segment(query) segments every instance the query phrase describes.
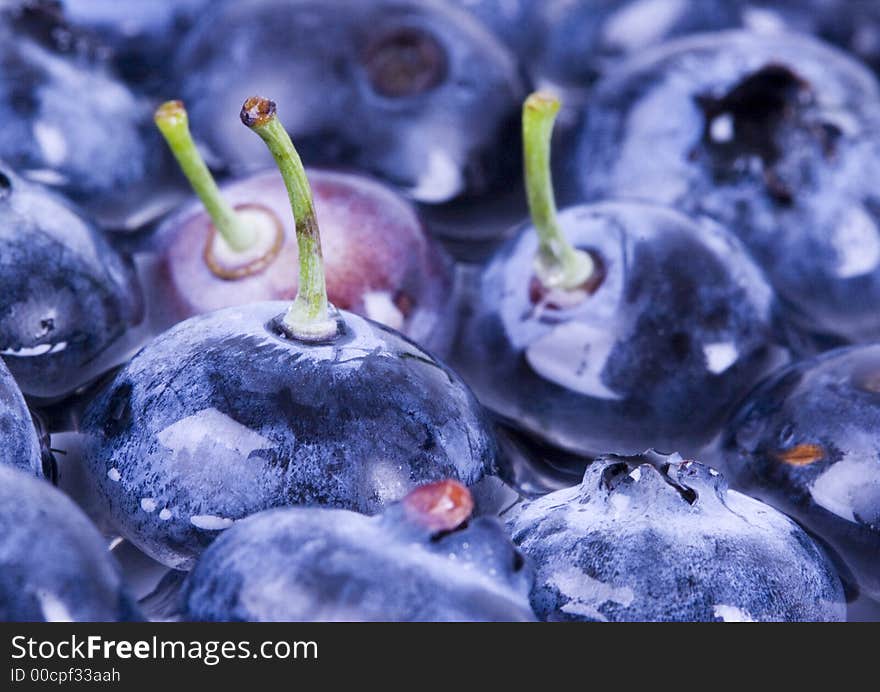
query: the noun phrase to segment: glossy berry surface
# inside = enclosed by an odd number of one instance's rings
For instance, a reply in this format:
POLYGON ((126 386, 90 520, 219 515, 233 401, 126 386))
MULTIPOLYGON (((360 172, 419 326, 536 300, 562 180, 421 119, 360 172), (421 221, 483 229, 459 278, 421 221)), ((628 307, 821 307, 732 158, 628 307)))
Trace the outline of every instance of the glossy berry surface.
POLYGON ((227 3, 205 16, 182 45, 174 70, 182 78, 177 93, 189 108, 195 136, 211 150, 218 163, 239 170, 266 166, 266 150, 228 114, 236 112, 244 99, 255 92, 270 91, 303 158, 313 165, 349 165, 383 178, 420 202, 439 203, 492 188, 515 168, 514 119, 524 90, 515 62, 509 52, 469 15, 436 5, 410 1, 366 3, 347 0, 262 0, 246 3, 227 3))
MULTIPOLYGON (((337 308, 357 313, 398 330, 432 352, 442 353, 448 349, 455 329, 455 305, 451 262, 429 236, 411 205, 387 187, 364 176, 317 170, 308 171, 320 224, 329 299, 337 308)), ((211 310, 263 300, 291 299, 296 295, 298 251, 287 192, 278 171, 266 171, 222 186, 223 197, 234 207, 266 210, 283 229, 283 245, 264 270, 232 281, 218 277, 205 260, 205 249, 216 231, 201 205, 189 206, 163 224, 153 238, 147 275, 152 287, 146 292, 155 294, 164 314, 156 317, 166 327, 185 318, 211 310)))
POLYGON ((146 553, 170 566, 188 569, 202 548, 236 520, 267 508, 294 504, 332 506, 372 514, 419 483, 450 477, 471 485, 495 468, 496 446, 483 414, 471 393, 452 372, 398 334, 347 312, 343 313, 344 333, 331 343, 313 346, 279 336, 277 320, 288 306, 281 301, 226 309, 189 319, 157 338, 128 364, 87 412, 82 428, 89 439, 89 470, 119 530, 146 553))
POLYGON ((100 373, 103 361, 115 347, 122 344, 128 328, 140 321, 142 313, 141 297, 130 262, 115 252, 98 230, 63 199, 40 186, 17 177, 8 166, 0 163, 0 353, 26 396, 49 399, 60 397, 100 373))
POLYGON ((47 483, 33 478, 23 472, 0 465, 0 621, 93 621, 100 622, 138 619, 137 607, 122 586, 120 572, 99 533, 71 500, 47 483))
POLYGON ((592 254, 597 269, 592 280, 576 291, 547 291, 533 274, 538 242, 534 228, 526 224, 489 262, 472 297, 472 313, 461 331, 457 367, 485 405, 537 437, 559 447, 588 455, 607 452, 634 453, 652 445, 664 449, 696 450, 719 429, 728 410, 781 355, 772 342, 770 323, 774 307, 773 293, 737 241, 713 224, 699 225, 674 212, 645 204, 612 202, 568 208, 559 213, 560 228, 573 245, 592 254))
POLYGON ((22 176, 53 186, 92 208, 93 213, 110 218, 118 214, 109 207, 131 202, 131 192, 158 171, 162 150, 158 147, 150 147, 145 139, 148 128, 143 107, 123 83, 112 75, 103 61, 97 57, 91 43, 68 27, 58 13, 42 9, 38 3, 32 11, 0 10, 0 118, 4 124, 0 132, 0 157, 16 168, 22 176))
POLYGON ((208 548, 184 585, 182 597, 186 619, 220 621, 527 621, 535 619, 527 600, 532 576, 498 520, 482 517, 464 524, 470 511, 459 511, 457 495, 466 494, 466 489, 446 480, 416 489, 400 504, 389 506, 380 516, 368 517, 345 510, 322 508, 286 508, 262 512, 238 523, 208 548))
POLYGON ((0 451, 0 466, 11 466, 43 476, 41 445, 30 414, 22 394, 7 367, 0 360, 0 438, 4 441, 0 451))
POLYGON ((535 566, 536 582, 531 602, 541 620, 597 621, 837 621, 845 619, 844 591, 829 559, 794 522, 767 505, 730 490, 717 472, 699 463, 649 452, 631 458, 604 456, 589 467, 580 486, 552 493, 527 504, 510 522, 513 539, 535 566))
POLYGON ((786 307, 787 319, 803 334, 841 340, 868 341, 880 335, 880 318, 875 307, 880 299, 880 236, 874 186, 880 160, 880 95, 874 75, 840 52, 803 36, 764 37, 735 32, 684 39, 638 56, 599 84, 591 98, 574 165, 584 197, 630 196, 677 207, 691 215, 709 215, 740 237, 766 272, 786 307))
POLYGON ((829 544, 848 566, 859 590, 869 597, 880 600, 880 423, 880 346, 871 345, 836 350, 793 365, 773 375, 750 395, 728 425, 722 440, 724 465, 733 482, 749 493, 790 514, 829 544))

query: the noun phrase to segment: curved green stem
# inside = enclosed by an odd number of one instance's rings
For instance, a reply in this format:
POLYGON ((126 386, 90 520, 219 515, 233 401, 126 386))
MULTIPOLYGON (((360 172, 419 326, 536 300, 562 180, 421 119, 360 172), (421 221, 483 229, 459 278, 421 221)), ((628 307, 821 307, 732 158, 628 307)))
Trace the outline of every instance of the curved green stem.
POLYGON ((309 341, 331 339, 338 331, 337 321, 331 317, 327 296, 320 236, 313 201, 312 191, 301 160, 289 136, 277 118, 275 102, 259 97, 251 97, 244 103, 240 115, 242 122, 262 138, 272 154, 281 172, 288 194, 295 221, 299 259, 299 278, 297 295, 284 319, 284 324, 292 336, 309 341))
POLYGON ((589 254, 574 247, 563 234, 558 222, 550 165, 551 138, 560 103, 555 96, 535 91, 524 102, 522 120, 526 190, 531 217, 539 237, 539 248, 536 260, 536 273, 545 287, 569 290, 578 288, 590 278, 595 269, 594 262, 589 254))
POLYGON ((154 115, 154 120, 194 191, 201 201, 220 235, 233 250, 241 252, 250 248, 256 240, 256 233, 242 222, 234 210, 224 199, 214 179, 197 149, 190 133, 187 113, 181 101, 168 101, 159 106, 154 115))

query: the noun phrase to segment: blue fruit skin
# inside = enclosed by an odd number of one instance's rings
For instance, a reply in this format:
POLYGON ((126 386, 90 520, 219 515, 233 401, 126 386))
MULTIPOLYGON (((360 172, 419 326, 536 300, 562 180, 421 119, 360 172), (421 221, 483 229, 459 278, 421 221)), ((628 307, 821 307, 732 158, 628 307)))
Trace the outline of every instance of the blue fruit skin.
POLYGON ((589 456, 607 452, 636 453, 650 446, 695 453, 721 426, 728 411, 777 360, 781 350, 773 346, 770 326, 775 299, 762 276, 735 239, 712 224, 698 225, 677 213, 649 205, 615 202, 569 208, 560 213, 559 223, 572 244, 600 255, 607 274, 595 293, 571 309, 537 311, 530 292, 537 242, 535 228, 524 226, 487 264, 459 339, 457 369, 487 407, 552 445, 589 456), (709 369, 705 346, 731 344, 734 359, 709 369))
POLYGON ((465 13, 433 3, 411 1, 366 3, 354 0, 259 0, 245 4, 232 2, 206 13, 182 45, 173 69, 180 79, 176 93, 186 102, 194 134, 217 158, 212 162, 240 172, 262 167, 271 162, 263 144, 229 115, 238 111, 243 100, 261 91, 278 103, 279 117, 310 165, 351 167, 377 175, 419 201, 434 204, 481 193, 518 178, 517 119, 525 90, 515 59, 486 29, 465 13), (445 56, 445 68, 437 84, 421 92, 398 97, 385 95, 373 87, 364 63, 367 46, 402 29, 421 32, 434 38, 445 56))
POLYGON ((876 71, 880 71, 880 6, 871 1, 831 0, 747 0, 746 6, 763 14, 788 30, 811 34, 852 54, 876 71))
POLYGON ((555 82, 572 87, 587 87, 601 75, 613 72, 615 65, 620 59, 672 39, 699 32, 716 31, 740 27, 742 20, 738 2, 729 0, 591 0, 576 2, 565 0, 551 0, 543 3, 542 13, 547 32, 540 58, 541 73, 555 82))
POLYGON ((8 14, 0 10, 0 117, 4 125, 0 133, 0 156, 26 177, 50 184, 90 208, 91 213, 112 216, 105 205, 131 205, 133 192, 147 186, 151 177, 157 176, 166 152, 148 117, 149 109, 135 98, 125 85, 111 74, 102 60, 95 58, 93 46, 52 14, 46 15, 38 9, 21 20, 13 9, 8 14), (70 40, 71 46, 64 43, 64 36, 70 40))
POLYGON ((197 556, 227 524, 264 509, 295 504, 333 506, 371 514, 423 482, 451 477, 470 485, 495 468, 497 449, 488 421, 471 393, 452 372, 395 332, 345 312, 346 333, 331 345, 311 346, 278 337, 271 326, 289 304, 268 301, 194 317, 170 329, 137 355, 85 413, 82 429, 88 437, 87 464, 112 519, 123 534, 153 558, 178 569, 189 569, 197 556), (203 529, 193 523, 194 517, 221 517, 203 529))
POLYGON ((880 337, 880 241, 877 228, 880 218, 874 182, 880 174, 880 92, 873 74, 843 54, 808 37, 795 35, 759 36, 738 31, 682 39, 633 58, 598 84, 592 94, 571 166, 586 200, 622 195, 677 207, 692 216, 707 214, 738 235, 765 271, 786 308, 786 318, 798 332, 852 341, 869 341, 880 337), (768 120, 738 124, 712 119, 714 131, 700 101, 722 99, 755 74, 767 67, 787 70, 792 77, 745 102, 744 112, 756 117, 768 109, 768 120), (767 138, 760 147, 745 142, 747 138, 767 138), (761 151, 766 144, 776 151, 761 151))
POLYGON ((682 462, 680 456, 649 453, 629 458, 603 457, 589 467, 580 486, 552 493, 528 504, 509 523, 514 541, 535 566, 536 583, 531 602, 540 619, 594 621, 703 621, 748 619, 762 621, 836 621, 845 619, 844 591, 829 559, 794 522, 767 505, 728 489, 719 473, 697 462, 682 462))
POLYGON ((548 3, 544 0, 442 0, 442 3, 465 10, 477 19, 508 47, 518 58, 529 60, 538 44, 543 26, 540 20, 540 12, 541 6, 548 3))
POLYGON ((119 569, 98 532, 71 500, 47 483, 34 479, 23 472, 0 465, 0 621, 14 622, 68 619, 75 621, 115 621, 140 619, 136 606, 122 585, 119 569))
POLYGON ((138 323, 142 316, 141 295, 130 263, 114 251, 100 232, 65 201, 44 188, 19 178, 0 161, 0 352, 25 395, 43 399, 55 399, 67 393, 94 375, 104 353, 122 339, 129 326, 138 323))
POLYGON ((496 519, 478 518, 460 530, 437 537, 407 522, 396 505, 383 515, 369 518, 349 511, 318 508, 286 508, 263 512, 238 523, 209 546, 184 584, 182 595, 184 619, 204 621, 530 621, 535 619, 527 600, 533 576, 496 519))
POLYGON ((29 411, 22 394, 7 367, 0 360, 0 439, 3 443, 0 449, 0 466, 12 466, 40 476, 43 476, 42 453, 40 442, 29 411))
POLYGON ((843 348, 797 363, 773 375, 750 395, 727 426, 721 444, 725 468, 735 485, 798 519, 803 525, 826 541, 847 565, 858 589, 874 600, 880 600, 880 422, 880 345, 843 348), (799 446, 807 455, 791 455, 799 446))

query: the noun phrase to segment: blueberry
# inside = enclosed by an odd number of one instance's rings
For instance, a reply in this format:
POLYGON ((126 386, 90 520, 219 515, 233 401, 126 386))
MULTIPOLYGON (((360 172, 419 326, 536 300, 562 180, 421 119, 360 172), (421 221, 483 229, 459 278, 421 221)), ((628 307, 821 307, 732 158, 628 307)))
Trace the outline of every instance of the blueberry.
POLYGON ((796 332, 825 341, 864 341, 880 336, 880 318, 874 307, 880 299, 880 210, 872 181, 880 172, 880 91, 872 74, 836 50, 803 36, 765 37, 733 32, 681 40, 635 58, 599 84, 591 97, 575 160, 582 193, 588 199, 629 196, 674 206, 689 214, 711 216, 739 236, 765 271, 786 307, 786 317, 796 332))
POLYGON ((390 330, 345 312, 343 334, 330 345, 306 345, 279 335, 276 319, 284 313, 286 303, 271 302, 226 309, 189 319, 157 338, 131 361, 86 413, 82 430, 90 437, 89 467, 120 531, 154 558, 180 569, 191 564, 194 556, 231 522, 268 507, 292 504, 320 504, 373 514, 417 483, 449 477, 472 485, 494 466, 495 444, 475 400, 455 375, 416 346, 390 330))
POLYGON ((149 147, 145 139, 149 130, 143 107, 127 88, 109 72, 103 60, 93 55, 89 41, 81 38, 54 13, 44 10, 45 3, 38 3, 30 11, 0 10, 0 121, 0 156, 24 176, 54 186, 89 207, 92 213, 108 224, 117 222, 123 215, 122 207, 133 207, 133 200, 151 186, 161 169, 162 153, 159 147, 149 147))
MULTIPOLYGON (((771 324, 775 303, 771 289, 736 239, 712 223, 697 223, 674 211, 635 202, 608 202, 567 208, 556 217, 551 194, 536 174, 529 173, 534 223, 522 225, 485 266, 459 339, 457 367, 485 405, 542 440, 586 456, 605 452, 634 453, 650 446, 694 452, 720 428, 728 411, 782 355, 773 342, 771 324), (566 279, 566 262, 573 262, 572 281, 566 279)), ((527 101, 526 114, 539 103, 555 104, 539 94, 527 101)), ((527 159, 533 144, 526 142, 527 159)))
POLYGON ((22 394, 5 364, 0 360, 0 439, 4 440, 0 453, 0 466, 10 466, 29 471, 39 476, 44 475, 43 469, 41 444, 22 394))
POLYGON ((60 397, 100 372, 113 348, 122 348, 128 327, 140 321, 142 309, 140 294, 130 263, 115 252, 98 230, 63 199, 40 186, 17 177, 8 166, 0 162, 0 353, 25 394, 32 397, 50 399, 60 397))
POLYGON ((680 456, 648 452, 632 457, 603 456, 589 467, 580 486, 557 491, 525 505, 510 521, 514 541, 535 565, 536 580, 530 601, 540 619, 594 621, 837 621, 845 618, 843 589, 828 557, 793 521, 766 505, 729 489, 717 472, 695 461, 682 461, 680 456))
MULTIPOLYGON (((156 112, 156 120, 203 203, 187 205, 164 222, 152 236, 148 247, 137 257, 154 307, 161 306, 163 314, 151 321, 166 327, 187 317, 223 307, 263 300, 286 299, 296 294, 297 274, 289 270, 296 264, 298 253, 294 222, 290 217, 288 193, 277 169, 260 171, 216 187, 189 133, 186 112, 181 101, 165 102, 156 112), (239 234, 247 237, 236 246, 239 234)), ((384 184, 362 175, 313 169, 308 174, 312 186, 325 256, 328 297, 337 308, 348 310, 391 326, 434 353, 445 354, 455 333, 456 311, 452 262, 428 234, 412 204, 384 184)))
POLYGON ((450 477, 471 485, 495 468, 497 451, 492 431, 473 395, 451 371, 397 332, 328 305, 319 232, 310 187, 297 152, 276 117, 274 102, 255 97, 247 100, 240 119, 266 140, 282 171, 292 204, 300 253, 297 295, 292 304, 267 302, 229 308, 188 319, 161 335, 134 357, 84 415, 83 430, 89 439, 87 457, 91 475, 121 533, 157 560, 182 570, 190 567, 201 550, 234 521, 264 509, 293 504, 332 506, 373 514, 418 483, 450 477))
POLYGON ((880 418, 880 345, 867 345, 836 350, 792 365, 773 375, 751 394, 728 424, 722 439, 723 460, 733 483, 794 517, 827 542, 846 564, 863 594, 880 601, 880 418))
POLYGON ((0 465, 0 621, 111 621, 139 619, 137 608, 122 584, 119 569, 98 532, 71 500, 48 484, 30 477, 20 471, 0 465))
POLYGON ((236 524, 209 547, 184 583, 182 599, 186 619, 218 621, 517 621, 535 619, 527 601, 532 575, 497 520, 483 517, 467 522, 472 502, 465 487, 451 481, 442 481, 413 490, 400 505, 389 506, 380 516, 370 518, 349 511, 323 508, 288 508, 262 512, 236 524))
POLYGON ((523 88, 515 60, 501 44, 467 14, 412 0, 368 3, 342 0, 260 0, 247 3, 227 3, 204 16, 182 46, 173 69, 181 80, 177 90, 191 111, 195 135, 209 147, 219 163, 238 171, 266 165, 266 154, 227 117, 231 107, 259 88, 274 90, 288 129, 312 165, 343 165, 370 172, 402 189, 415 200, 433 204, 480 193, 506 182, 517 148, 511 147, 513 119, 523 88))

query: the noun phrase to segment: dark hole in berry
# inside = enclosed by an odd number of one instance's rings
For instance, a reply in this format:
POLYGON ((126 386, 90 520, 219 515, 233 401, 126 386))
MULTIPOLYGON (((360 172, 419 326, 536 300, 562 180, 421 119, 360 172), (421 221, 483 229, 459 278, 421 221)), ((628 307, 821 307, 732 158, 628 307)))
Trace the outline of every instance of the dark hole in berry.
MULTIPOLYGON (((704 114, 705 122, 702 138, 703 144, 728 165, 741 156, 756 156, 761 159, 765 173, 765 185, 769 194, 780 204, 791 204, 794 193, 773 170, 782 154, 778 129, 786 122, 794 120, 803 106, 811 100, 809 85, 792 70, 782 64, 769 64, 744 78, 729 91, 720 97, 710 94, 698 95, 696 100, 704 114)), ((826 151, 832 143, 832 137, 824 134, 822 126, 813 129, 826 151)))
POLYGON ((0 200, 6 197, 10 194, 12 187, 12 183, 9 177, 0 170, 0 200))
POLYGON ((613 491, 617 488, 624 479, 629 475, 631 468, 630 464, 626 462, 619 462, 608 465, 602 473, 602 482, 608 490, 613 491))
POLYGON ((518 551, 514 551, 512 563, 511 567, 513 572, 516 573, 520 571, 524 568, 525 564, 525 560, 522 554, 518 551))
POLYGON ((374 90, 383 96, 394 98, 413 96, 423 93, 438 86, 446 76, 447 68, 447 59, 445 51, 436 38, 424 30, 414 28, 402 27, 381 35, 368 45, 363 55, 363 62, 370 82, 374 90))
POLYGON ((681 497, 691 505, 695 504, 698 498, 698 495, 696 491, 674 480, 669 474, 671 464, 666 464, 660 469, 667 484, 676 490, 681 497))
POLYGON ((698 493, 694 490, 677 481, 670 473, 671 464, 666 461, 667 455, 650 450, 642 454, 631 456, 616 456, 612 457, 620 460, 607 466, 602 472, 601 483, 610 491, 614 491, 623 484, 639 482, 630 475, 634 469, 644 466, 653 466, 665 482, 677 492, 684 500, 692 505, 698 500, 698 493))

